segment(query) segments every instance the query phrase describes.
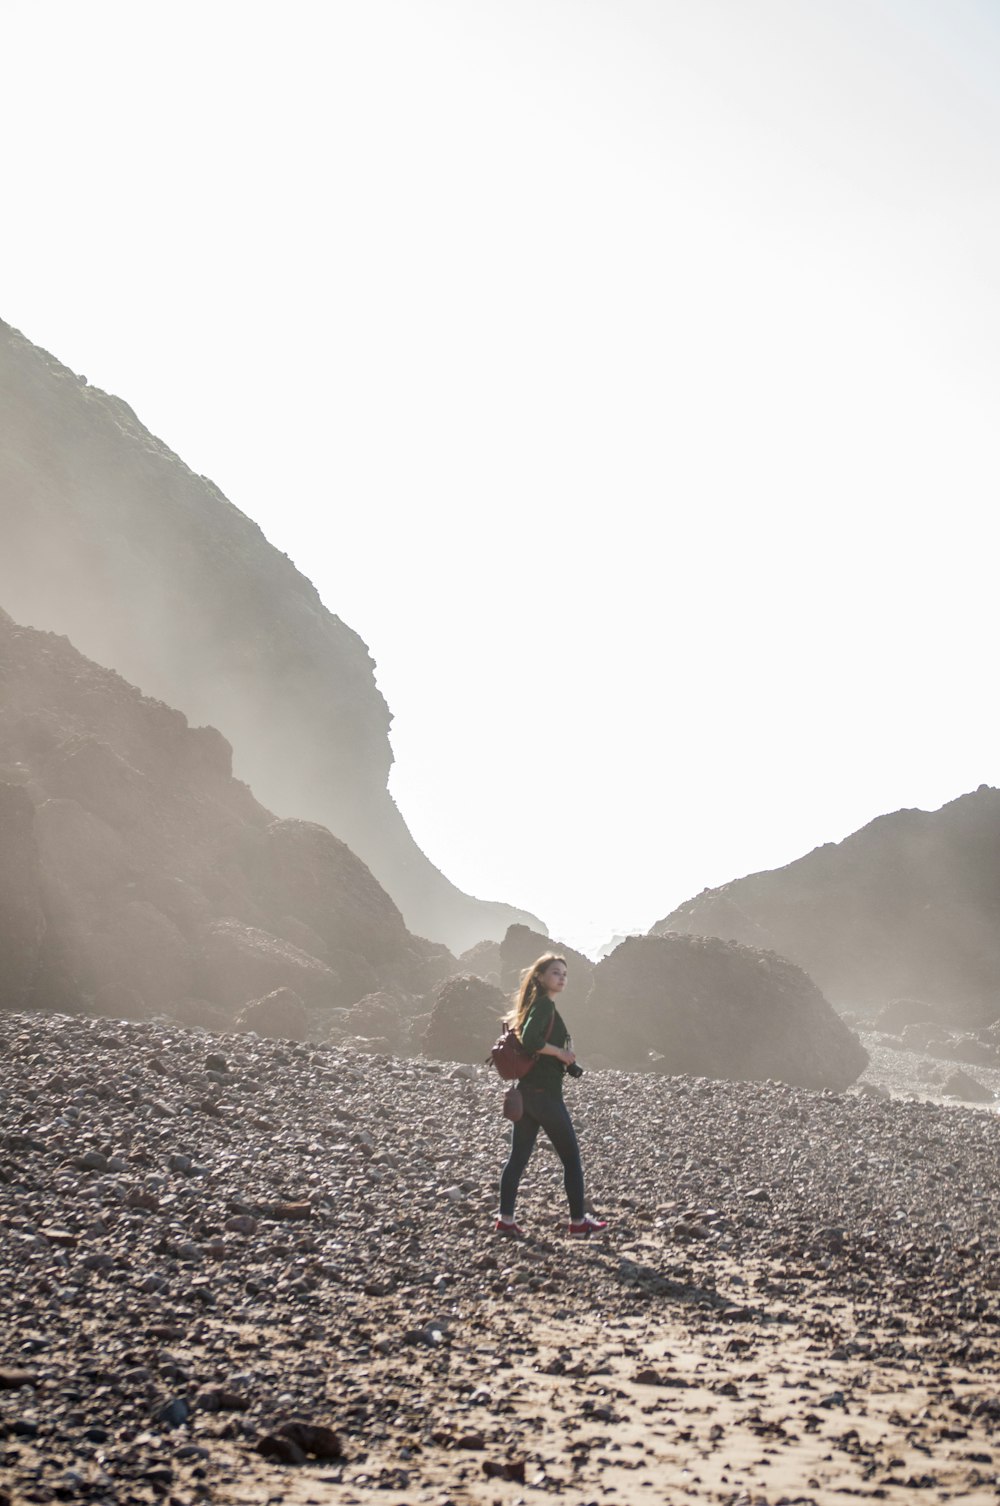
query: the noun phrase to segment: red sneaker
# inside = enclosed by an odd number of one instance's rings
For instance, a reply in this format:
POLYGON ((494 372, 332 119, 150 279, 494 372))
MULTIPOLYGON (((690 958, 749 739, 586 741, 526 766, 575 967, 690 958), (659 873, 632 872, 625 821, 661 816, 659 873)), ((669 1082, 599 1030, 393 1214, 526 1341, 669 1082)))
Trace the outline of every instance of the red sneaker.
POLYGON ((584 1238, 589 1237, 594 1234, 602 1234, 608 1229, 608 1222, 587 1212, 582 1219, 570 1221, 568 1228, 568 1232, 571 1237, 584 1238))
POLYGON ((524 1231, 512 1220, 507 1220, 503 1218, 498 1218, 495 1225, 495 1233, 504 1237, 518 1239, 523 1239, 526 1237, 524 1231))

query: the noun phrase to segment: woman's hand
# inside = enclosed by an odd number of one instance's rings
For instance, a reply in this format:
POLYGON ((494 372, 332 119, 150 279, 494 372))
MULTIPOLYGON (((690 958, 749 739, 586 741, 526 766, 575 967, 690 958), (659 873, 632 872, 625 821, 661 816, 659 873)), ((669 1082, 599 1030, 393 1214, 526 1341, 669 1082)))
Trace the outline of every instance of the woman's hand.
POLYGON ((546 1042, 538 1051, 538 1055, 547 1055, 555 1058, 567 1066, 574 1064, 576 1060, 575 1053, 571 1050, 560 1048, 546 1042))

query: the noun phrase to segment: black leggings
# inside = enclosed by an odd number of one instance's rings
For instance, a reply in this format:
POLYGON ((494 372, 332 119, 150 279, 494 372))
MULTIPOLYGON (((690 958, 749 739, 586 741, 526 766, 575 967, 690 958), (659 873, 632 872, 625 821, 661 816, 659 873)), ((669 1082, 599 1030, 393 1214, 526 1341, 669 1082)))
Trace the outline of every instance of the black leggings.
POLYGON ((562 1161, 564 1172, 564 1180, 571 1220, 581 1220, 584 1215, 584 1183, 581 1159, 576 1136, 568 1110, 561 1096, 541 1089, 532 1089, 522 1085, 524 1112, 522 1118, 512 1125, 511 1152, 500 1180, 500 1215, 507 1218, 513 1218, 519 1183, 533 1151, 539 1130, 543 1128, 562 1161))

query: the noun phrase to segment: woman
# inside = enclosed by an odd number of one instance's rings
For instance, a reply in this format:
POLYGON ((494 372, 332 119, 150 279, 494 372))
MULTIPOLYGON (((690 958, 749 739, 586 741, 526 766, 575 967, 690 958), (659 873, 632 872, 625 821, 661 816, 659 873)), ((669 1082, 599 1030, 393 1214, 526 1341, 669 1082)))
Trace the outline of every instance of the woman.
POLYGON ((525 1236, 513 1217, 520 1178, 533 1152, 539 1129, 544 1129, 562 1161, 570 1216, 568 1233, 577 1238, 605 1231, 607 1223, 585 1211, 583 1171, 575 1132, 562 1095, 562 1082, 565 1071, 576 1063, 568 1032, 556 1008, 556 999, 567 983, 567 966, 564 958, 547 952, 525 972, 513 1009, 507 1020, 525 1048, 538 1054, 535 1064, 520 1081, 524 1107, 523 1117, 512 1126, 511 1152, 500 1181, 500 1212, 495 1226, 497 1234, 520 1239, 525 1236))

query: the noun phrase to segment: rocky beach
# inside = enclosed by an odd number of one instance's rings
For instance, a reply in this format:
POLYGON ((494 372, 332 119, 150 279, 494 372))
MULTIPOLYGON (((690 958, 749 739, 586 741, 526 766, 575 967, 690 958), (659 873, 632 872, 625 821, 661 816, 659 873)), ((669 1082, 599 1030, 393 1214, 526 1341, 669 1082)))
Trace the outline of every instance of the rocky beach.
POLYGON ((4 1506, 29 1502, 366 1502, 687 1501, 756 1506, 858 1499, 985 1501, 1000 1497, 1000 1196, 998 1112, 887 1093, 871 1079, 919 1059, 875 1043, 867 1078, 846 1093, 616 1071, 590 1072, 570 1090, 594 1205, 612 1221, 606 1238, 574 1244, 565 1237, 558 1161, 541 1147, 525 1180, 520 1214, 528 1239, 502 1243, 490 1232, 505 1141, 499 1080, 483 1067, 134 1021, 53 1014, 0 1014, 0 1205, 2 1209, 0 1468, 4 1506))

